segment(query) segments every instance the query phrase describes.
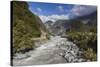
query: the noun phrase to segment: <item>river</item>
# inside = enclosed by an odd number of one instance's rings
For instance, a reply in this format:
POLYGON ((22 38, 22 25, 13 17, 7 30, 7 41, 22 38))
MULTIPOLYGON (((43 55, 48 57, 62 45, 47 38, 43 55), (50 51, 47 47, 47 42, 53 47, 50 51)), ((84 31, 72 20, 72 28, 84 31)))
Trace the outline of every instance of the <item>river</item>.
POLYGON ((74 43, 67 40, 67 38, 63 38, 60 36, 52 36, 51 35, 50 40, 47 40, 49 41, 43 44, 40 45, 42 46, 40 46, 35 49, 25 53, 26 54, 16 54, 16 55, 13 60, 13 65, 16 66, 33 65, 37 65, 50 64, 67 63, 78 62, 82 62, 87 60, 83 59, 82 55, 82 51, 80 51, 78 47, 74 43))

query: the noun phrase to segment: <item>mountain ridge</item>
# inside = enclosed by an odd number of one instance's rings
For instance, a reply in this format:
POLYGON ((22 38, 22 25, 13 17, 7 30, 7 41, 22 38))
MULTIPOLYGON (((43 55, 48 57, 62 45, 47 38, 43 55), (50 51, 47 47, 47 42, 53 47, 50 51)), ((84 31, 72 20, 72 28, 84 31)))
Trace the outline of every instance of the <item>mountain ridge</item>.
POLYGON ((88 31, 93 27, 95 27, 96 29, 97 23, 97 11, 96 11, 92 13, 91 14, 80 17, 74 18, 75 19, 66 20, 62 20, 64 19, 60 20, 59 19, 55 22, 50 21, 53 23, 47 22, 45 23, 46 27, 50 30, 51 33, 57 34, 62 34, 63 32, 74 31, 88 31), (63 31, 60 33, 61 29, 63 31), (51 27, 51 31, 50 29, 51 27), (50 26, 50 24, 51 24, 51 25, 50 26))
POLYGON ((12 45, 13 49, 13 53, 20 52, 25 52, 31 50, 29 49, 34 49, 34 42, 30 40, 31 38, 40 37, 42 33, 41 31, 47 32, 46 31, 46 29, 44 25, 38 16, 37 16, 30 11, 28 7, 29 7, 27 2, 21 1, 13 1, 11 2, 12 8, 12 22, 13 26, 12 24, 13 32, 13 47, 12 45))

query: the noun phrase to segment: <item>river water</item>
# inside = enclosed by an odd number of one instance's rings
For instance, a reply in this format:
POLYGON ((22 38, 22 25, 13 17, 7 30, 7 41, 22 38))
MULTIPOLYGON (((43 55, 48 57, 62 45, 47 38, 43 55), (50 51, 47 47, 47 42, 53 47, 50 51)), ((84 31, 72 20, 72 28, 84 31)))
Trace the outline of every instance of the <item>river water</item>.
POLYGON ((80 51, 78 47, 74 43, 67 40, 67 38, 63 38, 60 36, 52 36, 51 35, 50 40, 47 40, 49 41, 45 43, 40 45, 40 46, 35 49, 25 53, 26 54, 16 54, 16 55, 13 60, 13 65, 16 66, 32 65, 36 65, 51 64, 66 63, 79 62, 83 62, 87 60, 83 59, 82 55, 82 51, 80 51))

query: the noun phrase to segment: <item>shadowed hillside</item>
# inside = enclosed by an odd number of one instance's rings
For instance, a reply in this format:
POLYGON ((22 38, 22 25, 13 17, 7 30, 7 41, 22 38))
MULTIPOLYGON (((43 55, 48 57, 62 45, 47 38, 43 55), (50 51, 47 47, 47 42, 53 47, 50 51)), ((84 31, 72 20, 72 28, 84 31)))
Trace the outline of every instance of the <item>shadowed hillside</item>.
POLYGON ((31 37, 32 38, 40 37, 42 33, 41 31, 42 31, 46 32, 46 28, 44 27, 44 23, 43 25, 39 17, 30 12, 28 8, 29 7, 27 3, 26 2, 14 1, 12 3, 11 1, 12 7, 12 18, 13 22, 12 20, 13 26, 12 25, 13 29, 13 53, 20 52, 24 52, 29 51, 29 50, 34 48, 34 43, 35 42, 31 41, 31 37))

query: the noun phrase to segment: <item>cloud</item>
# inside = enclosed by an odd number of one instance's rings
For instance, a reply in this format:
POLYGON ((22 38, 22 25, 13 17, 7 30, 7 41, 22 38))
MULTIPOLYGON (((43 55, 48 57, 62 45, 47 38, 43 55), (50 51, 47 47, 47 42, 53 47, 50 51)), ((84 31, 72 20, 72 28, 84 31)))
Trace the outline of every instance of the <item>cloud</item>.
POLYGON ((64 6, 57 6, 58 9, 60 9, 58 10, 62 12, 64 10, 63 7, 64 6))
POLYGON ((95 11, 96 11, 97 7, 96 9, 96 6, 92 6, 82 5, 75 5, 70 12, 70 14, 72 14, 76 16, 83 16, 89 14, 90 14, 95 11))
POLYGON ((65 20, 69 19, 69 16, 67 15, 61 15, 53 14, 55 15, 45 16, 43 15, 39 16, 41 20, 45 23, 45 22, 50 20, 51 21, 55 22, 56 20, 60 20, 61 19, 65 20))
POLYGON ((40 16, 39 16, 43 23, 44 23, 49 20, 52 20, 48 17, 50 16, 46 16, 42 15, 40 16))
POLYGON ((42 12, 42 9, 41 8, 37 8, 38 13, 39 12, 42 12))

